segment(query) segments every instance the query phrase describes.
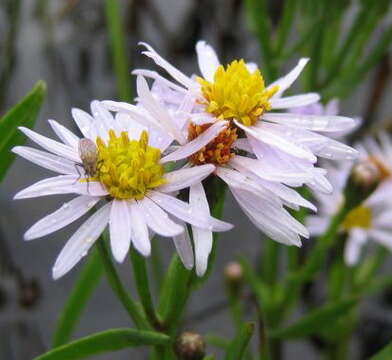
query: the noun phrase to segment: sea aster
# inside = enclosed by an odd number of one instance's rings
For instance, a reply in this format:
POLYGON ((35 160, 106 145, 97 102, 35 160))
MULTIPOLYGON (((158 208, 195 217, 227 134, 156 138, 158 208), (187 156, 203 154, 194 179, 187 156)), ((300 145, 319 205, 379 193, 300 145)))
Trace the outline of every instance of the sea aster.
MULTIPOLYGON (((79 195, 32 226, 25 234, 25 240, 31 240, 49 234, 66 226, 85 214, 99 203, 103 204, 71 237, 59 255, 53 268, 53 276, 56 280, 72 269, 75 265, 88 251, 109 223, 111 246, 114 258, 121 263, 124 259, 131 244, 144 256, 149 256, 150 250, 149 229, 162 236, 173 237, 177 249, 185 265, 189 268, 193 266, 193 253, 185 222, 202 231, 225 231, 231 229, 231 225, 211 217, 208 212, 208 205, 195 207, 174 197, 173 193, 197 183, 214 171, 215 167, 211 164, 166 172, 162 164, 162 155, 172 141, 172 137, 160 129, 148 129, 131 120, 129 116, 119 113, 116 118, 97 101, 92 101, 91 106, 92 116, 80 109, 72 109, 73 117, 83 135, 82 139, 55 121, 49 120, 50 124, 62 143, 46 137, 26 128, 19 128, 23 133, 48 152, 24 146, 15 147, 13 151, 22 157, 61 175, 42 180, 17 193, 15 199, 30 198, 48 195, 73 193, 79 195)), ((197 187, 192 193, 192 197, 198 197, 197 187)))
MULTIPOLYGON (((285 210, 284 205, 292 207, 305 206, 315 210, 314 206, 295 191, 286 185, 298 186, 309 180, 310 175, 306 173, 287 170, 283 173, 275 170, 273 167, 258 160, 239 155, 234 152, 233 144, 238 142, 237 129, 230 126, 230 122, 224 120, 199 124, 183 120, 188 118, 183 115, 183 111, 178 109, 188 109, 188 115, 195 103, 191 97, 184 97, 183 101, 177 109, 168 109, 159 102, 160 98, 154 97, 150 90, 146 81, 141 75, 137 77, 137 86, 139 106, 111 101, 103 102, 108 109, 133 116, 137 121, 139 113, 144 112, 149 115, 140 120, 170 128, 181 126, 181 138, 177 141, 183 145, 163 157, 162 162, 169 162, 187 158, 189 162, 186 166, 191 168, 208 164, 213 165, 216 169, 214 173, 226 182, 237 201, 253 223, 273 239, 286 244, 301 246, 300 235, 308 237, 308 230, 298 222, 285 210)), ((190 188, 190 204, 195 207, 202 206, 207 210, 206 196, 199 179, 190 188), (197 203, 194 195, 195 191, 199 194, 197 203)), ((212 233, 202 229, 202 233, 193 231, 195 245, 196 259, 199 245, 205 252, 204 260, 212 245, 212 233)), ((201 273, 205 270, 206 262, 201 266, 196 270, 201 273)))
MULTIPOLYGON (((195 104, 190 117, 191 121, 198 125, 228 120, 231 129, 236 129, 237 134, 241 133, 241 137, 247 139, 246 149, 273 168, 283 174, 288 171, 307 174, 310 179, 307 183, 312 189, 326 192, 332 191, 324 176, 326 172, 313 166, 319 157, 340 160, 349 160, 356 157, 356 151, 350 147, 320 134, 318 132, 332 133, 349 129, 356 125, 352 118, 332 115, 326 116, 272 112, 273 110, 290 109, 315 103, 320 99, 319 94, 313 93, 284 97, 281 96, 293 83, 302 71, 309 59, 301 58, 296 67, 286 75, 266 87, 260 71, 255 64, 235 60, 225 67, 221 65, 213 48, 203 41, 198 41, 196 48, 201 77, 196 76, 188 77, 165 60, 148 44, 142 44, 148 49, 143 53, 168 72, 178 83, 167 80, 154 71, 137 69, 133 72, 156 79, 155 92, 171 107, 181 104, 184 97, 193 97, 195 104)), ((241 141, 236 144, 239 148, 245 142, 241 141)))
MULTIPOLYGON (((392 183, 391 179, 392 171, 392 142, 389 136, 382 131, 379 135, 381 146, 372 138, 367 138, 363 143, 356 146, 360 153, 360 159, 369 161, 378 169, 382 182, 373 194, 359 206, 355 208, 347 215, 342 224, 340 231, 348 234, 344 255, 346 264, 350 266, 357 264, 360 258, 362 248, 366 243, 368 239, 372 240, 389 249, 392 250, 392 183)), ((334 188, 334 192, 328 195, 322 194, 315 194, 319 204, 319 211, 317 216, 308 216, 306 223, 311 235, 320 235, 325 231, 331 218, 341 206, 343 199, 343 190, 346 184, 351 168, 352 164, 347 163, 337 167, 331 167, 328 171, 330 180, 334 188)))

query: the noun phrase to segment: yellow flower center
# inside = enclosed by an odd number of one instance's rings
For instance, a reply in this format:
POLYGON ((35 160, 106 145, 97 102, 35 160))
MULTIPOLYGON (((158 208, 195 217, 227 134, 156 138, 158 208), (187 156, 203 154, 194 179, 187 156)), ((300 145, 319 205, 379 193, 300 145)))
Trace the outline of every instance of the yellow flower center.
POLYGON ((122 132, 118 137, 113 130, 109 130, 109 139, 106 144, 99 136, 96 141, 97 147, 97 172, 93 179, 99 181, 113 198, 122 199, 135 199, 139 200, 143 198, 148 190, 161 185, 165 183, 163 166, 159 164, 161 153, 159 149, 152 147, 148 145, 148 136, 147 132, 143 131, 138 141, 134 140, 130 140, 126 132, 122 132))
MULTIPOLYGON (((197 165, 208 164, 222 165, 228 162, 234 154, 231 148, 232 145, 237 138, 237 128, 231 127, 229 126, 218 134, 212 141, 195 153, 189 158, 190 162, 197 165)), ((188 139, 191 141, 209 128, 213 124, 197 125, 190 123, 188 130, 188 139)))
POLYGON ((248 71, 244 60, 234 60, 225 68, 220 64, 214 75, 214 81, 210 82, 198 76, 197 80, 201 86, 201 90, 205 100, 206 111, 221 119, 231 120, 235 119, 247 126, 253 125, 260 116, 266 111, 270 110, 271 106, 269 100, 278 90, 278 86, 274 86, 270 89, 266 89, 262 75, 258 69, 253 72, 248 71))
POLYGON ((356 227, 359 228, 368 229, 371 227, 372 219, 372 212, 370 208, 363 206, 358 206, 349 212, 344 220, 342 224, 343 229, 347 231, 351 229, 356 227))

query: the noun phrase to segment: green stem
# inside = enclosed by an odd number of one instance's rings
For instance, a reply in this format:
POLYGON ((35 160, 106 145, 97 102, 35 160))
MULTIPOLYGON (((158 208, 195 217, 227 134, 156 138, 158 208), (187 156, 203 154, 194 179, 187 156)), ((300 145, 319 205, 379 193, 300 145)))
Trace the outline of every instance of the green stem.
POLYGON ((262 274, 264 279, 266 283, 272 285, 276 282, 278 275, 278 267, 280 251, 280 245, 276 241, 269 239, 263 239, 265 245, 264 250, 262 269, 262 274))
POLYGON ((131 248, 130 253, 130 258, 132 263, 135 282, 139 297, 147 317, 150 323, 155 329, 160 330, 162 329, 162 325, 160 321, 157 316, 154 306, 150 290, 145 258, 141 255, 135 250, 131 248))
POLYGON ((141 329, 149 329, 150 327, 143 313, 140 308, 130 297, 124 288, 116 271, 111 260, 111 258, 104 239, 101 235, 101 238, 97 242, 97 247, 100 254, 106 272, 107 278, 112 289, 137 327, 141 329))
POLYGON ((106 21, 110 38, 110 42, 112 53, 113 64, 115 72, 117 86, 117 90, 119 98, 124 101, 131 101, 132 99, 131 91, 129 83, 129 78, 128 59, 126 54, 124 36, 122 28, 122 14, 118 0, 105 0, 105 11, 106 21))

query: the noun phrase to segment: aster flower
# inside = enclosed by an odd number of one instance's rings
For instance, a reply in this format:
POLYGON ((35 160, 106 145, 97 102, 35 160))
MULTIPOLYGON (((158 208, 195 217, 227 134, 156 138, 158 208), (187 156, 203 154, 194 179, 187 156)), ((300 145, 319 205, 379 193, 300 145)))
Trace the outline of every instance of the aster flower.
MULTIPOLYGON (((56 260, 53 270, 53 276, 56 280, 71 270, 88 251, 109 224, 111 248, 115 259, 119 262, 123 261, 131 244, 144 256, 148 256, 151 250, 149 230, 160 235, 173 238, 176 247, 186 267, 191 268, 193 264, 193 253, 185 222, 203 231, 225 231, 231 229, 231 225, 211 217, 208 212, 208 207, 193 207, 172 195, 177 191, 186 188, 208 176, 216 168, 210 164, 166 172, 162 164, 162 154, 171 142, 173 137, 160 129, 148 129, 131 120, 128 115, 118 114, 115 118, 96 100, 90 104, 93 116, 79 109, 73 109, 72 115, 83 135, 82 139, 55 121, 49 120, 51 127, 62 142, 55 141, 26 128, 19 128, 22 132, 46 151, 24 146, 19 146, 12 149, 15 153, 40 166, 60 174, 40 181, 15 194, 16 199, 29 198, 57 194, 77 194, 78 196, 36 223, 25 234, 25 239, 30 240, 50 234, 64 227, 81 217, 98 204, 102 205, 70 238, 56 260)), ((198 197, 197 188, 191 196, 198 197)))
POLYGON ((184 97, 193 97, 195 104, 190 117, 191 121, 198 125, 210 124, 217 121, 230 121, 230 127, 244 134, 246 141, 236 142, 236 146, 249 151, 262 161, 283 174, 294 171, 305 174, 310 178, 306 183, 314 190, 327 192, 332 190, 325 178, 325 171, 314 166, 318 157, 340 160, 349 160, 356 157, 356 151, 350 147, 320 134, 348 130, 356 124, 352 118, 332 115, 314 115, 274 112, 274 110, 288 109, 317 103, 320 98, 318 94, 312 93, 283 97, 283 93, 292 85, 310 59, 302 58, 294 69, 268 86, 265 86, 261 72, 254 63, 246 63, 242 60, 235 60, 225 67, 221 65, 213 48, 203 41, 199 41, 196 46, 197 57, 202 77, 194 76, 188 77, 166 61, 148 44, 142 44, 148 49, 143 53, 168 72, 176 82, 169 81, 153 71, 137 69, 134 73, 150 77, 156 80, 155 93, 159 96, 171 107, 182 103, 184 97))
MULTIPOLYGON (((342 224, 340 231, 347 233, 347 240, 344 253, 345 262, 348 266, 352 266, 358 263, 363 247, 370 239, 392 251, 392 183, 391 179, 392 171, 392 142, 389 136, 382 131, 379 135, 381 146, 376 142, 374 138, 367 138, 363 143, 356 146, 360 154, 360 159, 369 161, 376 166, 381 176, 382 182, 373 194, 359 206, 355 208, 347 215, 342 224)), ((329 177, 334 189, 333 193, 328 195, 324 194, 315 194, 319 204, 319 211, 317 216, 309 216, 306 220, 306 225, 312 235, 321 235, 326 229, 332 216, 337 212, 343 201, 343 190, 346 184, 353 163, 343 163, 337 167, 332 167, 328 169, 329 177)))
MULTIPOLYGON (((162 162, 171 162, 186 158, 188 162, 185 166, 191 168, 208 164, 216 166, 215 174, 226 182, 237 201, 252 222, 274 240, 290 245, 301 246, 300 236, 309 237, 307 229, 290 215, 284 207, 285 204, 293 208, 305 206, 315 210, 314 206, 287 185, 298 186, 310 179, 308 174, 294 171, 278 172, 272 167, 258 160, 239 155, 234 152, 232 146, 238 141, 236 128, 231 127, 229 122, 224 120, 208 123, 197 124, 193 122, 185 121, 195 103, 191 97, 185 96, 181 104, 176 108, 168 109, 160 102, 160 98, 153 95, 146 81, 141 75, 137 77, 138 106, 111 101, 104 101, 105 106, 110 110, 129 115, 139 122, 167 128, 175 128, 179 126, 181 134, 177 141, 181 146, 175 147, 162 158, 162 162), (184 114, 182 109, 187 109, 188 113, 184 114)), ((206 261, 212 245, 212 231, 204 230, 197 231, 193 230, 196 257, 205 259, 195 268, 200 275, 204 272, 207 265, 206 261), (203 256, 199 256, 198 252, 203 252, 203 256)), ((200 180, 190 186, 190 204, 196 208, 201 206, 207 211, 207 202, 204 190, 200 180)))

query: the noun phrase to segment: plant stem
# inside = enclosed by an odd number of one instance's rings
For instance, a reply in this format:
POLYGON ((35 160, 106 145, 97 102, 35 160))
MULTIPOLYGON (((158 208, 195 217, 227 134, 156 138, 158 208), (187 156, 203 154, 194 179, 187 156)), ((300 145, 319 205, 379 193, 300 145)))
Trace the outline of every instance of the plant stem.
POLYGON ((97 242, 97 247, 100 254, 106 272, 107 278, 112 289, 137 327, 141 329, 149 329, 150 327, 143 313, 140 308, 130 297, 124 288, 116 271, 111 260, 111 259, 104 239, 102 235, 97 242))
POLYGON ((160 330, 162 329, 162 325, 156 314, 150 290, 145 258, 141 255, 135 250, 131 248, 130 253, 130 257, 133 268, 134 277, 139 297, 147 317, 150 323, 155 329, 160 330))
POLYGON ((264 247, 264 251, 262 269, 262 275, 266 283, 272 285, 276 282, 278 275, 278 270, 280 250, 280 245, 275 241, 268 238, 263 240, 265 245, 264 247))

